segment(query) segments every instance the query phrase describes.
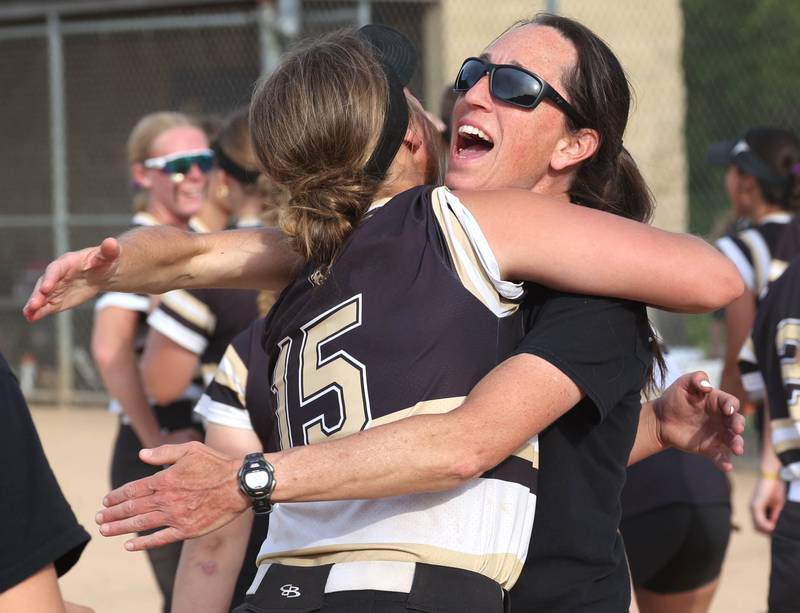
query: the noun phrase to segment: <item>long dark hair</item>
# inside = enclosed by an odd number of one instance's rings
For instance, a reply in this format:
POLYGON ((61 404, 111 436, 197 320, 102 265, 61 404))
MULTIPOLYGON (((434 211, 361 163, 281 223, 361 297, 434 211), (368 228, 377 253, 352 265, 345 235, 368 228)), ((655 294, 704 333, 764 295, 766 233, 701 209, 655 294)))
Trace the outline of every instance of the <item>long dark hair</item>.
MULTIPOLYGON (((527 25, 533 25, 553 28, 573 44, 577 53, 577 63, 562 76, 563 91, 586 124, 579 125, 565 115, 567 129, 573 132, 586 127, 596 130, 601 138, 595 153, 579 165, 569 192, 570 198, 574 203, 646 223, 651 220, 655 206, 653 196, 635 162, 623 144, 623 135, 628 121, 631 99, 631 89, 625 72, 616 56, 602 39, 585 26, 569 18, 548 13, 539 13, 531 19, 518 22, 510 29, 527 25)), ((648 323, 654 360, 661 376, 656 376, 654 367, 648 368, 647 379, 648 388, 655 388, 657 377, 662 382, 666 367, 656 333, 648 323)))
POLYGON ((631 101, 631 89, 625 72, 616 56, 602 39, 584 25, 566 17, 540 12, 532 19, 521 23, 553 28, 574 45, 577 55, 576 65, 562 76, 563 87, 572 104, 587 124, 578 126, 570 117, 565 117, 568 129, 575 131, 583 127, 593 128, 600 135, 600 143, 596 152, 579 166, 569 193, 572 200, 576 203, 639 221, 650 222, 654 209, 653 197, 635 162, 623 144, 623 136, 628 120, 631 101))

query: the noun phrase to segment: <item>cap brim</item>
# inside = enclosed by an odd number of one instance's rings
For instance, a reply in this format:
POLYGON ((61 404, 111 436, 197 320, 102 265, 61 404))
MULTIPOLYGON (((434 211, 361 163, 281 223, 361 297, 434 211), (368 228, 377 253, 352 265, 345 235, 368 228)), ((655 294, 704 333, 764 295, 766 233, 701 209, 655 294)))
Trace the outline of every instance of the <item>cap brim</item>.
POLYGON ((381 61, 392 68, 402 85, 407 87, 417 67, 417 52, 410 40, 402 33, 392 28, 376 24, 368 24, 358 29, 358 34, 375 48, 381 61))
POLYGON ((726 166, 731 163, 731 152, 737 141, 733 140, 727 140, 711 144, 708 148, 706 154, 706 162, 713 165, 726 166))

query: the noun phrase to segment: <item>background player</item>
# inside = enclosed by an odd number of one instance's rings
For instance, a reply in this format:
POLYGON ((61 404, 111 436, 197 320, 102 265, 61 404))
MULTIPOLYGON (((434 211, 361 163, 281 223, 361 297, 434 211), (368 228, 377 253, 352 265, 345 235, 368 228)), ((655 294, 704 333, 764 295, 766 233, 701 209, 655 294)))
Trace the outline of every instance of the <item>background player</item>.
MULTIPOLYGON (((170 442, 174 443, 200 439, 192 418, 192 408, 201 389, 182 389, 180 397, 166 405, 151 405, 140 377, 139 358, 147 332, 146 318, 152 307, 151 298, 144 294, 124 294, 111 292, 102 296, 96 304, 91 343, 92 355, 112 400, 111 409, 120 414, 120 426, 114 446, 111 471, 111 483, 118 485, 153 473, 153 469, 139 460, 138 453, 141 448, 170 442)), ((143 116, 132 130, 127 146, 132 178, 139 191, 134 200, 140 208, 133 217, 132 226, 149 226, 165 224, 184 229, 203 204, 207 173, 211 168, 213 156, 204 133, 185 116, 177 113, 162 112, 143 116)), ((148 555, 164 600, 164 610, 169 611, 172 586, 181 547, 171 546, 148 555)))
POLYGON ((800 206, 800 191, 796 184, 794 169, 800 161, 800 141, 793 131, 776 127, 754 127, 735 140, 716 143, 709 148, 708 159, 711 163, 726 166, 725 188, 737 217, 751 221, 751 227, 740 232, 725 236, 715 241, 718 248, 736 264, 749 291, 725 308, 726 343, 721 388, 735 394, 743 401, 747 400, 747 392, 756 400, 763 396, 763 388, 757 375, 744 382, 738 366, 739 355, 752 327, 757 301, 770 279, 770 264, 786 225, 800 206))

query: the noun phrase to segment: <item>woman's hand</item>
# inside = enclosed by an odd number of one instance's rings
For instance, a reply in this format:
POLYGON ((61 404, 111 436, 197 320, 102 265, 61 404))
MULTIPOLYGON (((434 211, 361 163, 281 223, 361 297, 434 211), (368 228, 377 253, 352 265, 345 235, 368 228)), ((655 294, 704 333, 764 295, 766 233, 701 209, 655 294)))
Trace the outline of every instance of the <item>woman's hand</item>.
POLYGON ((166 469, 146 478, 131 482, 109 493, 102 502, 106 508, 97 513, 96 520, 104 537, 161 528, 157 532, 129 540, 125 545, 129 551, 153 548, 177 541, 204 535, 229 523, 250 507, 250 502, 238 487, 238 471, 242 459, 231 459, 201 443, 194 442, 181 445, 167 445, 153 449, 145 449, 140 452, 140 460, 151 465, 172 465, 166 469))
POLYGON ((39 278, 31 295, 23 310, 24 316, 31 322, 37 321, 48 315, 69 309, 79 305, 94 297, 97 293, 105 288, 105 284, 116 272, 121 252, 119 242, 114 238, 106 238, 100 245, 64 254, 48 265, 43 275, 39 278))
POLYGON ((775 527, 786 500, 786 484, 778 478, 768 475, 760 478, 755 487, 750 504, 751 517, 755 530, 768 535, 772 533, 775 527))
POLYGON ((653 411, 656 418, 656 437, 663 448, 674 447, 680 450, 705 456, 711 460, 723 471, 732 470, 731 455, 741 455, 745 449, 741 434, 744 430, 744 417, 738 413, 739 401, 733 395, 714 388, 708 380, 706 373, 699 371, 681 376, 666 389, 660 398, 653 401, 653 411))

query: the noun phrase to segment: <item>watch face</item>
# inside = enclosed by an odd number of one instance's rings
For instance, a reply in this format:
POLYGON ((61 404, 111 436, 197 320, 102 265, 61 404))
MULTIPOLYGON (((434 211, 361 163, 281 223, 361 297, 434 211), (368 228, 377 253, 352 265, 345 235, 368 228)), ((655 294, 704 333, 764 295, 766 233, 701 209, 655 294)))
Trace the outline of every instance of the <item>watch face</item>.
POLYGON ((244 482, 247 487, 252 490, 260 490, 265 488, 270 483, 270 476, 267 470, 257 470, 255 471, 246 473, 244 476, 244 482))

